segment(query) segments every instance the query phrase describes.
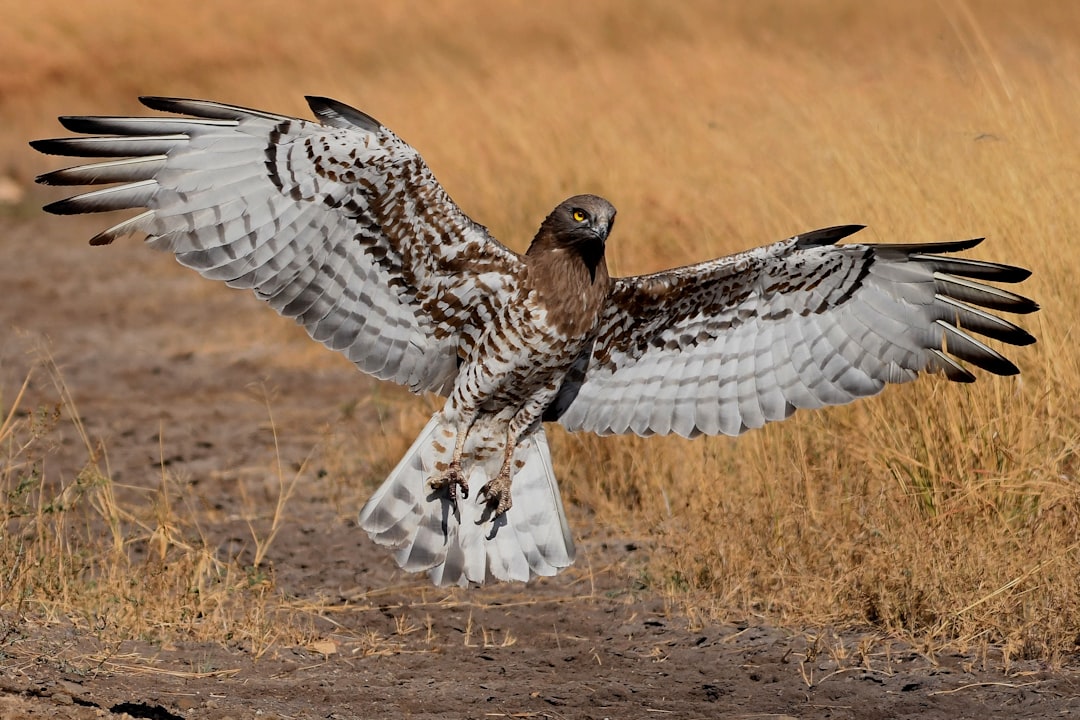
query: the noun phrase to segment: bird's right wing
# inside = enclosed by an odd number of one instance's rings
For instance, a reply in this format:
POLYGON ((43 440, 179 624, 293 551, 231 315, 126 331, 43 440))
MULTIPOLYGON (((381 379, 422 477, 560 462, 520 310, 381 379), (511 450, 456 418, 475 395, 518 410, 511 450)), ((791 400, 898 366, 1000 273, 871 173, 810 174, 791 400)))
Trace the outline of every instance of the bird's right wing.
POLYGON ((54 203, 45 208, 59 215, 145 207, 146 211, 97 235, 90 243, 103 245, 131 232, 145 232, 150 245, 173 252, 181 263, 233 287, 248 288, 282 315, 297 320, 317 341, 342 352, 364 372, 405 385, 414 391, 448 392, 456 376, 459 352, 470 345, 500 303, 515 290, 523 261, 457 208, 414 149, 368 115, 328 98, 308 98, 318 123, 209 101, 142 97, 147 107, 192 117, 63 117, 60 122, 71 131, 105 135, 45 140, 30 143, 44 153, 108 159, 43 175, 38 182, 60 185, 119 183, 54 203))
POLYGON ((816 231, 733 256, 644 276, 617 279, 590 354, 579 357, 545 419, 556 419, 569 429, 609 434, 736 434, 788 416, 797 409, 839 404, 879 392, 886 384, 913 380, 921 371, 942 372, 951 380, 969 382, 975 378, 958 359, 1003 376, 1018 372, 1014 364, 973 336, 972 332, 1018 346, 1035 342, 1028 332, 982 308, 1024 314, 1039 308, 1033 301, 979 281, 1019 282, 1031 274, 1022 268, 942 255, 974 247, 980 240, 908 245, 835 245, 861 226, 846 226, 816 231))

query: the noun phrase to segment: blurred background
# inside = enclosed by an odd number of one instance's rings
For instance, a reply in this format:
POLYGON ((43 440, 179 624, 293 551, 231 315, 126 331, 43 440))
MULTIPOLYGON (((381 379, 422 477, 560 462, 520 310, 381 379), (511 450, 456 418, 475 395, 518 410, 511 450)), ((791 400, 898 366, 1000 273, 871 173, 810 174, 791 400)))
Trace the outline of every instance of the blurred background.
POLYGON ((612 251, 625 273, 674 257, 706 257, 721 247, 760 243, 814 226, 861 221, 882 241, 991 233, 1018 217, 1035 222, 1030 200, 1003 209, 995 194, 1004 183, 1020 194, 1045 189, 1038 204, 1054 208, 1053 187, 1075 181, 1073 159, 1059 143, 1071 142, 1080 13, 1075 3, 794 1, 788 2, 589 3, 547 2, 256 3, 241 10, 216 3, 145 3, 117 0, 75 4, 45 0, 31 4, 6 2, 0 73, 0 167, 21 184, 57 162, 33 156, 25 140, 55 133, 57 114, 124 114, 139 111, 138 94, 196 96, 306 116, 303 94, 328 95, 363 109, 418 147, 460 205, 518 248, 528 241, 537 219, 564 196, 585 191, 608 195, 620 210, 622 232, 612 251))

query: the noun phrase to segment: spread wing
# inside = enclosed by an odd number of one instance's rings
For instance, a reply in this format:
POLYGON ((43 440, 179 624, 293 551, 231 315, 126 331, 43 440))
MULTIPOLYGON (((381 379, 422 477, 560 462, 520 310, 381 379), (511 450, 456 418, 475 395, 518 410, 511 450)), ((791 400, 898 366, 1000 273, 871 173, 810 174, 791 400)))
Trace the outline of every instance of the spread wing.
POLYGON ((549 414, 570 429, 609 434, 736 434, 788 416, 797 409, 839 404, 880 392, 886 383, 909 382, 921 372, 942 372, 953 381, 970 382, 975 378, 958 359, 1002 376, 1018 373, 1016 366, 971 333, 1022 346, 1035 341, 1027 331, 981 308, 1025 314, 1039 309, 1033 301, 978 281, 1019 282, 1031 274, 1022 268, 940 255, 974 247, 982 240, 916 245, 834 245, 861 225, 824 229, 725 258, 646 276, 617 279, 590 356, 579 358, 549 414))
POLYGON ((326 98, 307 98, 318 123, 207 101, 142 97, 147 107, 192 117, 63 117, 60 122, 71 131, 105 136, 42 140, 31 144, 44 153, 99 158, 123 158, 51 172, 37 181, 57 185, 120 183, 46 206, 59 215, 145 207, 146 211, 97 235, 90 244, 106 244, 129 233, 143 232, 152 246, 173 252, 181 263, 233 287, 250 289, 279 313, 302 324, 315 340, 343 353, 365 372, 423 391, 448 392, 457 370, 459 347, 468 347, 498 304, 514 291, 522 261, 455 206, 416 151, 369 115, 326 98))

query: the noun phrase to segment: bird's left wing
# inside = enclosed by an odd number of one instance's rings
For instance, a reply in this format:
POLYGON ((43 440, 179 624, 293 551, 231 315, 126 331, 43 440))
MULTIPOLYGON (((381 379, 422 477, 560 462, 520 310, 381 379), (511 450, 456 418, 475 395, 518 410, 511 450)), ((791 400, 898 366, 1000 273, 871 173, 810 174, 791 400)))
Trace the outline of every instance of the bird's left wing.
POLYGON ((909 245, 834 244, 862 226, 844 226, 817 231, 725 258, 645 276, 617 279, 591 352, 579 358, 545 419, 558 419, 566 428, 606 434, 736 434, 788 416, 797 409, 839 404, 880 392, 885 384, 910 381, 923 371, 944 373, 951 380, 969 382, 975 378, 957 359, 1000 375, 1016 374, 1016 366, 970 333, 1017 345, 1035 342, 1025 330, 981 308, 1024 314, 1038 309, 1033 301, 978 281, 1019 282, 1031 273, 1021 268, 941 255, 975 247, 981 240, 909 245))
POLYGON ((106 160, 45 174, 38 182, 57 185, 114 184, 46 206, 51 213, 70 214, 144 207, 146 211, 97 235, 90 243, 103 245, 132 232, 146 232, 150 245, 173 252, 179 261, 207 277, 250 290, 281 314, 302 324, 314 339, 343 353, 362 370, 420 391, 448 392, 456 375, 459 355, 478 335, 496 306, 513 292, 523 261, 457 208, 416 151, 376 120, 339 102, 323 98, 307 98, 319 121, 310 121, 209 101, 149 97, 140 99, 147 107, 190 117, 63 117, 60 122, 71 131, 104 135, 31 142, 41 152, 106 160))

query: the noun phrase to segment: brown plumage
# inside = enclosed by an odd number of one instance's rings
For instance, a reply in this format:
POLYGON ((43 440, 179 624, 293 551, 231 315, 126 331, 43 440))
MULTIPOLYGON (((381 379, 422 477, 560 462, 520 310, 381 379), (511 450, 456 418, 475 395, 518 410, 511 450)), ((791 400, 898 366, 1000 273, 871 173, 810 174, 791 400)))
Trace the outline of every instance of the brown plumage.
POLYGON ((539 300, 547 310, 550 322, 567 336, 580 337, 591 332, 604 305, 610 284, 605 255, 606 240, 614 223, 616 210, 608 201, 593 195, 579 195, 563 201, 542 223, 525 256, 527 271, 527 287, 538 294, 539 300), (575 220, 575 214, 580 214, 583 220, 575 220))
POLYGON ((609 202, 589 194, 561 202, 544 220, 524 256, 507 249, 455 205, 415 150, 374 118, 330 99, 308 98, 317 122, 206 101, 143 97, 150 108, 192 117, 61 117, 69 130, 103 135, 39 141, 32 145, 44 152, 108 160, 45 174, 40 182, 65 185, 119 183, 46 206, 60 214, 143 207, 145 211, 95 236, 96 245, 136 232, 205 276, 245 289, 374 376, 448 397, 395 469, 360 512, 360 525, 408 571, 426 570, 439 585, 550 575, 573 562, 574 552, 541 421, 602 434, 737 434, 805 409, 851 401, 931 371, 965 383, 975 378, 962 361, 1003 376, 1018 372, 1014 364, 975 335, 1019 346, 1035 341, 1029 333, 989 311, 1032 313, 1036 303, 985 282, 1017 283, 1029 275, 1021 268, 948 256, 980 241, 886 246, 836 243, 861 226, 830 227, 728 257, 639 277, 609 278, 603 255, 616 212, 609 202))

